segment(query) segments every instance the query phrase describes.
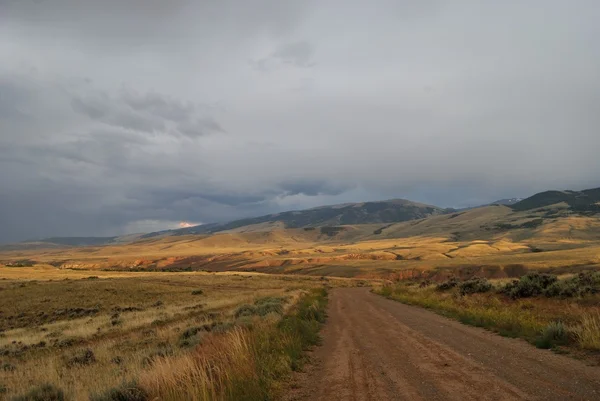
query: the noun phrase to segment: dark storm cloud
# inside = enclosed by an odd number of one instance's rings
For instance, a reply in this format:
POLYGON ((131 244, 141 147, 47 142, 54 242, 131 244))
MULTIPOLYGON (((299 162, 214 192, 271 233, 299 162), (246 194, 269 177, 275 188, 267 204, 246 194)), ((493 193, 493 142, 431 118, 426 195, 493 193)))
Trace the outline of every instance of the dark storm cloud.
POLYGON ((171 228, 181 220, 210 222, 328 204, 402 197, 444 206, 466 206, 507 197, 524 196, 543 190, 599 186, 600 52, 598 45, 600 10, 595 0, 560 1, 448 2, 429 0, 416 2, 339 0, 286 2, 277 0, 240 1, 142 0, 121 1, 25 0, 0 2, 0 227, 0 242, 54 235, 109 235, 149 228, 171 228))

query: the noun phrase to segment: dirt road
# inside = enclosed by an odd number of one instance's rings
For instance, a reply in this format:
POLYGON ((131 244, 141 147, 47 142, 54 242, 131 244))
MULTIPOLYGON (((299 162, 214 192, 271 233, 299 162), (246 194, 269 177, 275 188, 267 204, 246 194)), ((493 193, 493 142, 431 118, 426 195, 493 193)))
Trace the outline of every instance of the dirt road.
POLYGON ((405 305, 373 294, 365 289, 333 289, 330 298, 328 322, 323 330, 323 345, 316 350, 313 356, 315 363, 304 373, 299 375, 288 400, 354 400, 600 400, 600 367, 588 366, 583 362, 545 350, 539 350, 521 340, 504 338, 482 329, 466 326, 423 309, 405 305))

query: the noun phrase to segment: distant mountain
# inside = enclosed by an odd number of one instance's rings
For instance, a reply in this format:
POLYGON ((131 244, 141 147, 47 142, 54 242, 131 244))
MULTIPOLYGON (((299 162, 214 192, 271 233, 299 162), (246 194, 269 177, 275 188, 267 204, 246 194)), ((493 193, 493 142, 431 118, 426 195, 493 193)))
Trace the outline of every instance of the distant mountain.
POLYGON ((546 207, 560 203, 564 203, 573 211, 587 214, 600 212, 600 188, 578 191, 547 191, 536 194, 512 205, 511 208, 516 211, 522 211, 546 207))
POLYGON ((216 223, 187 228, 145 234, 141 238, 149 238, 158 236, 169 235, 208 234, 222 231, 231 230, 246 226, 268 223, 281 222, 285 228, 297 228, 344 225, 390 223, 400 222, 424 218, 453 211, 453 209, 445 209, 434 206, 401 199, 393 199, 384 201, 353 203, 325 206, 299 211, 291 211, 257 217, 238 220, 226 223, 216 223))
POLYGON ((507 206, 515 212, 527 211, 562 203, 567 206, 560 209, 544 211, 546 217, 554 217, 569 211, 585 215, 600 213, 600 188, 580 191, 548 191, 537 194, 525 199, 517 198, 500 199, 488 205, 458 210, 448 209, 401 199, 396 199, 383 201, 342 204, 318 207, 306 210, 290 211, 251 218, 242 219, 224 223, 213 223, 179 229, 115 237, 57 237, 0 246, 0 250, 13 250, 60 247, 95 246, 110 245, 137 241, 146 239, 186 235, 206 235, 231 230, 240 230, 269 231, 276 227, 287 228, 305 228, 320 227, 329 229, 342 225, 378 224, 387 225, 452 213, 452 219, 461 215, 465 211, 478 209, 482 211, 484 206, 501 205, 507 206))

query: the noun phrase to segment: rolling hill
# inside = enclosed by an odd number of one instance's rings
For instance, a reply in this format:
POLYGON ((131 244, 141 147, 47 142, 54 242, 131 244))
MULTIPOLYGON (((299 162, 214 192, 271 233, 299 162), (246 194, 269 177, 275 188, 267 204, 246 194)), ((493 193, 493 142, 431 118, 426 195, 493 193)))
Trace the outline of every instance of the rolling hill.
POLYGON ((438 234, 457 238, 487 238, 506 232, 513 236, 531 232, 548 220, 573 216, 592 216, 600 212, 600 188, 577 191, 548 191, 536 194, 526 199, 503 199, 481 207, 461 210, 447 209, 401 199, 372 202, 352 203, 324 206, 304 210, 290 211, 221 223, 212 223, 187 228, 115 237, 57 237, 0 246, 2 251, 50 248, 115 245, 160 238, 196 235, 207 236, 222 233, 246 233, 319 228, 319 240, 345 239, 350 240, 372 236, 379 238, 401 237, 438 234), (474 213, 464 213, 470 210, 474 213))

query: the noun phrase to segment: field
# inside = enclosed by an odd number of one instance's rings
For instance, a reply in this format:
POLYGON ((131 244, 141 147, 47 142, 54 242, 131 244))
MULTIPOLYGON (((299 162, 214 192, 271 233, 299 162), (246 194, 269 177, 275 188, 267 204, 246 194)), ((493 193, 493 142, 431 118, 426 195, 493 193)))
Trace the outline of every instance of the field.
MULTIPOLYGON (((188 398, 175 392, 170 396, 165 396, 175 384, 156 383, 156 377, 168 378, 161 370, 177 371, 177 367, 210 356, 215 364, 225 356, 215 356, 219 350, 229 350, 229 343, 250 348, 252 332, 274 330, 277 322, 296 308, 299 301, 307 297, 311 290, 322 288, 326 282, 330 285, 349 285, 345 280, 323 280, 312 278, 219 273, 138 273, 90 272, 49 269, 8 267, 0 269, 0 397, 7 399, 47 383, 63 391, 68 400, 86 400, 91 396, 100 396, 110 389, 131 383, 151 395, 161 393, 165 399, 225 399, 224 390, 226 383, 220 383, 221 389, 210 389, 211 397, 188 398)), ((217 379, 204 377, 205 391, 217 379)), ((249 356, 247 348, 234 357, 249 356)), ((300 363, 296 360, 285 359, 282 364, 300 363)), ((274 391, 270 383, 266 391, 274 391)), ((229 391, 236 386, 229 383, 229 391)), ((113 398, 93 398, 99 400, 113 398)))

